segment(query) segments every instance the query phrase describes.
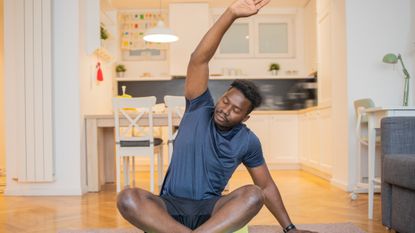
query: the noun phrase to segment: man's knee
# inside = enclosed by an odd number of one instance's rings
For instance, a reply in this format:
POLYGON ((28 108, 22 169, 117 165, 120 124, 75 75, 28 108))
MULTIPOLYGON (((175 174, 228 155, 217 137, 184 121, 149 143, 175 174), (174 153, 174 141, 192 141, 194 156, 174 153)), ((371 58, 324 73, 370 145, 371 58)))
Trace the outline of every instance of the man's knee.
POLYGON ((127 212, 132 208, 136 208, 141 205, 140 200, 144 199, 143 198, 142 195, 145 195, 139 190, 134 188, 132 189, 128 188, 123 190, 118 194, 117 199, 117 207, 122 214, 127 212))
POLYGON ((264 195, 262 189, 255 185, 247 185, 242 187, 241 193, 246 201, 247 204, 253 207, 261 208, 263 205, 265 200, 264 195))

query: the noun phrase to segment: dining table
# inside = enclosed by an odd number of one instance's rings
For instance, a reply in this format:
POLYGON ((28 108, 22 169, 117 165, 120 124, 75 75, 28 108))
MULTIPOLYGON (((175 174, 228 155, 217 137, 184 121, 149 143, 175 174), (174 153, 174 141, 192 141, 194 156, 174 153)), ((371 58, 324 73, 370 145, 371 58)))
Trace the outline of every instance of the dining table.
MULTIPOLYGON (((101 190, 101 186, 106 183, 108 179, 113 180, 106 177, 113 177, 113 172, 107 170, 115 170, 114 164, 115 158, 114 147, 115 149, 114 124, 115 126, 114 114, 92 114, 90 115, 85 115, 85 144, 86 152, 85 150, 86 174, 86 184, 88 192, 98 192, 101 190)), ((153 125, 157 127, 168 127, 168 112, 157 112, 152 114, 153 116, 153 125)), ((141 126, 149 125, 148 116, 144 116, 136 123, 141 126)), ((180 122, 180 117, 177 116, 173 116, 172 121, 172 126, 178 126, 180 122)), ((120 126, 128 126, 129 124, 127 119, 120 119, 120 126)))

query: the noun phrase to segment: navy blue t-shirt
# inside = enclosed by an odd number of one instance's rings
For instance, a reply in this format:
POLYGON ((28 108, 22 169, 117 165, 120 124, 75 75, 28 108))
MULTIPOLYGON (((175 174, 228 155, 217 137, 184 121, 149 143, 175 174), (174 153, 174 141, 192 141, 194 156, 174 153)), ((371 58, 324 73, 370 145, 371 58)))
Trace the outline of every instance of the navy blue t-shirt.
POLYGON ((228 131, 221 131, 216 127, 213 119, 214 107, 214 102, 208 89, 200 96, 190 101, 186 99, 186 110, 179 127, 179 131, 174 143, 174 148, 170 165, 160 194, 197 200, 208 199, 216 196, 220 196, 223 190, 231 176, 241 162, 248 167, 255 167, 263 164, 264 162, 260 141, 254 133, 243 124, 239 124, 228 131))

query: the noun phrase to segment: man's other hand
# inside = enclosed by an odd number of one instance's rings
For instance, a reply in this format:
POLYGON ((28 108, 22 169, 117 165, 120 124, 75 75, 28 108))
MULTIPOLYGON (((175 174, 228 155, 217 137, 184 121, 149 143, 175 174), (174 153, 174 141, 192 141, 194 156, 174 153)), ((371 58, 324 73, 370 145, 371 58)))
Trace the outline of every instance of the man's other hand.
POLYGON ((264 6, 270 2, 270 0, 236 0, 229 8, 231 11, 237 18, 242 17, 247 17, 255 14, 264 6))

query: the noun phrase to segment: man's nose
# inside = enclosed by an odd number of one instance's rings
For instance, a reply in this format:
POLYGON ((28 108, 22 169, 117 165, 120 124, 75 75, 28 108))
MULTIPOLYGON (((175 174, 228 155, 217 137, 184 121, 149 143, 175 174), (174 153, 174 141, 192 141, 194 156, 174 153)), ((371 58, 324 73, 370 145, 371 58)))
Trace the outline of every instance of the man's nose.
POLYGON ((227 106, 223 108, 223 112, 227 117, 229 115, 231 110, 231 106, 227 106))

